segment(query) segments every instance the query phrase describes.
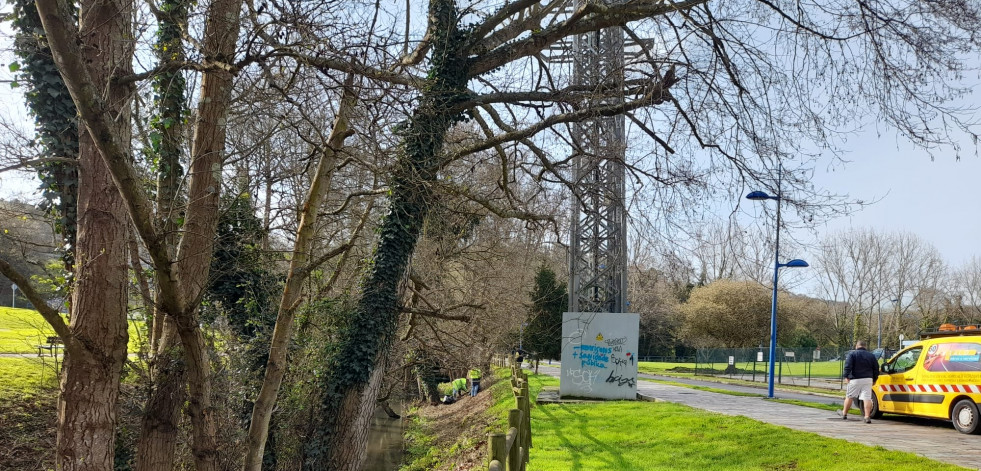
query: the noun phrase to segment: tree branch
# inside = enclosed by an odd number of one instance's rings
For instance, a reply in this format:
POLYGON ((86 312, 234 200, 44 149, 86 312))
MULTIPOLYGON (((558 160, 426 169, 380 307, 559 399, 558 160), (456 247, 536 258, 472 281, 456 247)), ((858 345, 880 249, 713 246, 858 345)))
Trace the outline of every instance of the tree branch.
POLYGON ((471 76, 478 76, 511 62, 519 58, 537 54, 549 46, 568 37, 599 30, 604 28, 624 25, 629 22, 662 15, 681 10, 689 9, 707 2, 709 0, 689 0, 678 2, 669 2, 662 0, 645 0, 634 2, 611 5, 606 5, 590 2, 584 4, 564 21, 554 26, 538 32, 533 32, 529 37, 522 40, 506 44, 476 58, 472 63, 469 72, 471 76))
POLYGON ((77 159, 65 157, 47 157, 43 158, 40 158, 22 161, 22 162, 4 167, 0 167, 0 173, 40 164, 53 163, 60 163, 77 166, 78 162, 77 159))
POLYGON ((31 303, 44 319, 62 339, 64 343, 66 351, 70 354, 74 354, 79 347, 74 340, 69 327, 58 311, 50 307, 35 289, 28 279, 22 274, 14 268, 5 260, 0 257, 0 273, 14 283, 22 293, 31 303))
POLYGON ((333 258, 344 253, 353 247, 353 240, 349 240, 349 241, 331 250, 312 261, 308 264, 296 270, 294 276, 300 277, 300 282, 311 272, 324 263, 333 258))
POLYGON ((502 218, 511 218, 537 222, 545 221, 555 223, 554 217, 547 215, 542 215, 512 208, 503 208, 496 205, 488 199, 480 197, 468 191, 461 186, 441 184, 438 186, 447 193, 463 197, 478 204, 494 214, 502 218))
MULTIPOLYGON (((462 315, 455 316, 450 314, 444 314, 442 309, 431 310, 429 309, 422 309, 407 307, 403 307, 401 310, 406 313, 415 314, 426 317, 434 317, 437 319, 442 319, 445 321, 452 321, 469 322, 474 319, 470 316, 462 315)), ((484 307, 482 306, 472 306, 475 307, 484 307)))
POLYGON ((636 100, 619 104, 608 105, 583 109, 567 113, 553 115, 535 124, 519 130, 508 132, 474 145, 465 148, 447 156, 442 165, 445 165, 464 156, 492 148, 504 142, 514 141, 530 137, 557 124, 583 121, 593 117, 604 116, 612 116, 628 112, 649 105, 662 103, 670 98, 669 88, 678 81, 672 68, 659 83, 655 84, 640 98, 636 100))
POLYGON ((477 27, 472 36, 477 42, 478 50, 491 50, 517 37, 523 32, 541 29, 541 21, 550 12, 560 5, 568 3, 564 0, 553 0, 542 8, 538 1, 521 0, 517 2, 505 5, 494 14, 477 27), (517 14, 519 17, 496 31, 492 31, 507 19, 517 14))

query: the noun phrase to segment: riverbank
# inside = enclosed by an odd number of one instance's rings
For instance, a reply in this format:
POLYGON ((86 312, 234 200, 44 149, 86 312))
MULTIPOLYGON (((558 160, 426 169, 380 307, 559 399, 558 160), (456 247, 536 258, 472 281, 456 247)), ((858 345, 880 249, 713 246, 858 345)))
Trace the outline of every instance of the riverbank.
POLYGON ((507 382, 494 375, 486 375, 483 380, 483 388, 476 397, 464 396, 453 404, 425 405, 410 408, 405 415, 407 421, 405 439, 406 456, 401 471, 416 471, 445 470, 462 471, 483 469, 487 446, 487 432, 492 429, 503 429, 506 422, 507 410, 514 406, 514 400, 507 382))
MULTIPOLYGON (((844 469, 857 470, 904 469, 964 470, 956 465, 934 461, 912 453, 886 449, 882 446, 870 446, 760 422, 746 417, 726 415, 667 402, 612 401, 596 403, 533 404, 531 419, 533 442, 528 470, 596 469, 634 471, 671 469, 676 470, 762 470, 783 469, 806 470, 844 469)), ((514 403, 505 396, 506 388, 499 388, 502 400, 479 412, 480 403, 463 401, 452 406, 439 406, 422 414, 428 431, 446 431, 441 438, 432 440, 429 444, 430 461, 417 463, 417 467, 402 467, 409 470, 459 470, 482 469, 486 448, 484 424, 491 424, 502 430, 507 411, 514 403), (452 437, 463 428, 468 439, 452 437), (471 419, 481 420, 481 426, 469 426, 471 419)), ((764 403, 772 414, 783 416, 822 414, 811 422, 842 428, 866 427, 871 434, 877 425, 832 422, 833 413, 755 398, 743 398, 764 403)), ((544 387, 558 386, 558 380, 543 374, 529 376, 532 398, 544 387)), ((675 387, 681 395, 710 394, 718 398, 713 402, 723 404, 740 398, 675 387)))

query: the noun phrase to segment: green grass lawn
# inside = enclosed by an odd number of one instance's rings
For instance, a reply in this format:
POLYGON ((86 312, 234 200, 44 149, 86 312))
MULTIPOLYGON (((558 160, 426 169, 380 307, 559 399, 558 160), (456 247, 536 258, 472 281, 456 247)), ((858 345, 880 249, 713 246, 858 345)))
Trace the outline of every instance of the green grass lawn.
POLYGON ((58 387, 55 375, 53 357, 42 358, 23 357, 19 358, 0 357, 0 401, 32 396, 40 392, 58 387))
MULTIPOLYGON (((746 418, 721 415, 675 404, 626 401, 611 401, 606 403, 537 405, 532 410, 533 446, 528 470, 556 471, 581 470, 818 470, 836 469, 865 470, 900 469, 906 470, 928 469, 932 471, 965 469, 936 462, 908 453, 890 451, 761 423, 746 418)), ((544 386, 557 386, 557 379, 541 375, 529 377, 533 396, 544 386)), ((503 394, 491 411, 503 417, 514 401, 503 394)))
POLYGON ((28 353, 37 351, 36 346, 46 343, 46 337, 55 335, 53 331, 36 310, 0 307, 0 353, 28 353))
MULTIPOLYGON (((815 362, 784 362, 776 367, 781 368, 781 374, 785 376, 809 376, 817 378, 840 378, 843 364, 838 361, 817 361, 815 362)), ((642 373, 683 376, 693 376, 694 363, 644 362, 639 362, 638 369, 642 373)), ((716 370, 721 374, 728 365, 724 363, 709 364, 705 363, 698 364, 699 371, 710 368, 716 370)), ((752 372, 754 368, 754 362, 738 362, 735 367, 744 372, 752 372)), ((755 364, 755 369, 758 374, 765 374, 767 364, 760 362, 755 364)))
MULTIPOLYGON (((46 337, 56 335, 52 329, 37 311, 27 309, 0 307, 0 353, 37 353, 37 346, 46 344, 46 337)), ((129 328, 129 352, 137 351, 140 339, 145 336, 144 322, 139 321, 130 321, 129 328)))
POLYGON ((725 394, 734 396, 749 397, 765 397, 766 395, 762 393, 750 393, 730 390, 697 385, 688 384, 680 382, 671 381, 667 381, 656 379, 638 378, 642 381, 646 381, 665 384, 697 390, 725 394))

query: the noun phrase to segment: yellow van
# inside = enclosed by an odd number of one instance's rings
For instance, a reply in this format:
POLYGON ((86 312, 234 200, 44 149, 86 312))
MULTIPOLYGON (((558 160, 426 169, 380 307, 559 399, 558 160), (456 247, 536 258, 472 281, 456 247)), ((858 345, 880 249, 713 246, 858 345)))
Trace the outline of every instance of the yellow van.
POLYGON ((924 335, 922 340, 900 351, 882 365, 882 369, 874 388, 873 417, 879 418, 883 412, 902 414, 950 420, 959 432, 972 434, 981 432, 978 404, 981 400, 981 337, 976 325, 973 329, 955 328, 951 326, 936 332, 924 335))

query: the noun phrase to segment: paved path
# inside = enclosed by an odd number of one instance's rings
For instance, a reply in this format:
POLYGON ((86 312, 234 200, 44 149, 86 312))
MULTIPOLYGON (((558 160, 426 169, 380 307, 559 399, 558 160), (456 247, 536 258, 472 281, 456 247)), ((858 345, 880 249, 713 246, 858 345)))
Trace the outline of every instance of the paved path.
MULTIPOLYGON (((938 461, 957 465, 972 469, 981 469, 981 437, 957 432, 949 423, 892 416, 865 424, 858 415, 846 421, 841 420, 834 412, 772 401, 762 397, 741 397, 646 381, 639 381, 638 392, 644 396, 724 414, 742 416, 763 422, 873 446, 878 445, 891 450, 906 451, 938 461)), ((774 395, 781 398, 827 403, 840 403, 840 399, 778 391, 774 395)), ((558 368, 541 366, 540 373, 558 376, 558 368)), ((720 383, 697 382, 704 385, 722 389, 734 388, 720 383)), ((745 389, 765 395, 767 390, 748 387, 734 386, 740 389, 745 389)), ((677 382, 677 378, 664 378, 677 382)))

